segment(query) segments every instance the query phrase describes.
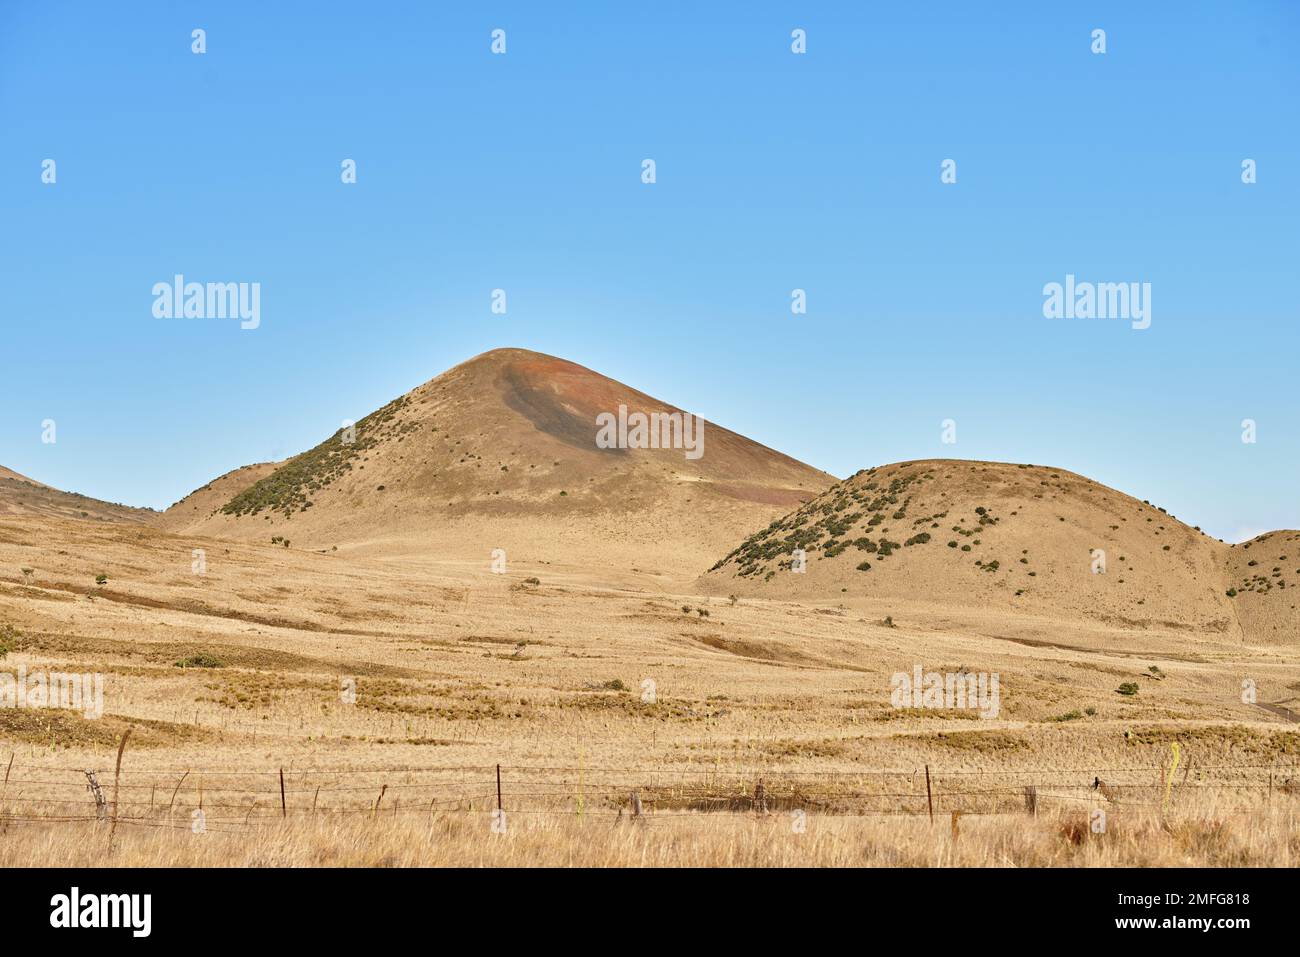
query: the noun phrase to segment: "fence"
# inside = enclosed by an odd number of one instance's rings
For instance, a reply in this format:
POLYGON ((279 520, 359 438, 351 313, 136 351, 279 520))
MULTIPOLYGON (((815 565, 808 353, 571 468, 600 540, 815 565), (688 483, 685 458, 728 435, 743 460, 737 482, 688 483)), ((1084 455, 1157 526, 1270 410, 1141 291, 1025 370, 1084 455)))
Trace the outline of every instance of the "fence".
POLYGON ((1085 767, 945 770, 935 767, 794 772, 769 768, 560 766, 524 765, 315 768, 267 767, 259 769, 174 767, 86 769, 64 765, 16 763, 11 756, 0 790, 0 825, 38 825, 111 820, 114 826, 190 829, 190 814, 200 808, 208 831, 239 830, 265 821, 330 816, 427 814, 435 811, 484 812, 500 807, 514 814, 632 814, 653 822, 717 812, 762 814, 796 810, 836 815, 1036 814, 1049 808, 1126 807, 1178 807, 1194 796, 1210 796, 1235 809, 1248 810, 1300 796, 1300 768, 1292 764, 1258 764, 1161 766, 1085 767))

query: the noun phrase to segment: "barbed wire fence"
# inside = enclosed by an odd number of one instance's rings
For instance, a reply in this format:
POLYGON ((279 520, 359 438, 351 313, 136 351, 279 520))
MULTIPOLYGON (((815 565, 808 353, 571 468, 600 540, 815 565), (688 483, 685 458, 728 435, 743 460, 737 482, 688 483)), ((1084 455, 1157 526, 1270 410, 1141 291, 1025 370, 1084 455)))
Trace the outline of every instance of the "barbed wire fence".
POLYGON ((649 823, 669 823, 705 814, 760 815, 788 812, 849 816, 903 816, 1037 814, 1051 809, 1124 808, 1177 808, 1193 796, 1212 797, 1241 812, 1253 812, 1300 797, 1300 766, 1293 760, 1268 763, 1043 767, 945 770, 934 766, 805 771, 764 768, 523 765, 413 765, 362 767, 143 767, 87 768, 55 763, 17 763, 11 754, 0 790, 0 827, 114 821, 117 826, 190 830, 193 812, 202 811, 206 831, 239 831, 265 823, 459 812, 469 815, 507 809, 511 815, 627 815, 649 823))

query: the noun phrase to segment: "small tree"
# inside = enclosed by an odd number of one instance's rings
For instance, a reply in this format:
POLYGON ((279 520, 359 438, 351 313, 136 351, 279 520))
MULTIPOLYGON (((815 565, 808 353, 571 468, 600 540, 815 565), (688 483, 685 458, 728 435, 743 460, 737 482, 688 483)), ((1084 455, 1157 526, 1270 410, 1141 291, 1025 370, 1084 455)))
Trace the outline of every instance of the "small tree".
POLYGON ((34 574, 34 569, 29 567, 24 567, 20 569, 23 575, 25 584, 30 584, 32 575, 34 574))

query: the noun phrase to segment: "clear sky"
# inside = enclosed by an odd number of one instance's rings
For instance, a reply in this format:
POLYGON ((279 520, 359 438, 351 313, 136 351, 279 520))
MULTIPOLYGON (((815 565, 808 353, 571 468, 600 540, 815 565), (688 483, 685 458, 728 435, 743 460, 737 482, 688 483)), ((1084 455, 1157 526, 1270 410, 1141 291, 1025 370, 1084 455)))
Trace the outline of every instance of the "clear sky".
POLYGON ((496 346, 519 346, 569 358, 841 476, 875 464, 926 456, 995 459, 1066 467, 1138 496, 1229 541, 1269 527, 1300 527, 1300 3, 1269 3, 534 3, 0 2, 0 463, 46 483, 109 500, 162 508, 231 467, 292 454, 460 361, 496 346), (154 318, 152 286, 180 272, 190 280, 261 283, 261 325, 154 318), (1151 283, 1152 324, 1043 317, 1043 287, 1070 274, 1082 281, 1151 283), (807 314, 791 314, 793 289, 807 290, 807 314), (494 288, 507 291, 507 314, 490 312, 494 288), (357 183, 341 183, 342 160, 357 161, 357 183), (506 30, 506 54, 491 53, 493 29, 506 30), (793 29, 806 30, 807 53, 791 52, 793 29), (957 183, 941 183, 943 160, 956 160, 957 183), (1257 183, 1242 183, 1242 160, 1256 160, 1257 183), (191 52, 193 29, 206 29, 206 53, 191 52), (956 421, 956 444, 941 442, 942 420, 956 421), (43 160, 56 160, 56 183, 42 184, 43 160), (56 421, 57 442, 41 443, 44 419, 56 421), (1257 442, 1241 442, 1245 418, 1257 422, 1257 442), (656 160, 656 183, 641 182, 645 158, 656 160), (1092 53, 1095 28, 1106 30, 1106 53, 1092 53))

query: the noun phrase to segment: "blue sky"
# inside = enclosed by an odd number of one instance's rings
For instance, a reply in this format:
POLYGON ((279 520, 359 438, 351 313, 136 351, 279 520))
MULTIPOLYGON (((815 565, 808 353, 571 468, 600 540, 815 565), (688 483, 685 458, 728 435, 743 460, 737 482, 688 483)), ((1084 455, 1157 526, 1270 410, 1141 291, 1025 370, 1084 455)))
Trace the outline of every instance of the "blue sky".
POLYGON ((1023 461, 1069 468, 1146 499, 1222 538, 1300 524, 1297 347, 1300 343, 1300 5, 1292 3, 998 4, 765 3, 541 4, 70 3, 0 2, 0 257, 3 327, 0 463, 47 483, 114 501, 162 508, 230 467, 292 454, 458 362, 495 346, 520 346, 570 358, 838 475, 903 458, 952 457, 1023 461), (192 280, 260 282, 262 326, 248 331, 227 320, 155 320, 151 287, 179 273, 192 280), (1043 286, 1070 274, 1092 281, 1152 283, 1152 324, 1043 318, 1043 286), (790 313, 792 289, 807 290, 807 315, 790 313), (490 313, 492 289, 506 289, 508 314, 490 313), (807 54, 790 52, 792 29, 807 30, 807 54), (340 183, 343 159, 357 160, 358 183, 340 183), (507 54, 490 53, 492 29, 506 30, 507 54), (941 420, 957 421, 957 444, 941 443, 941 420), (207 30, 207 53, 191 53, 192 29, 207 30), (957 183, 940 183, 941 161, 957 161, 957 183), (1258 183, 1240 182, 1244 158, 1257 161, 1258 183), (642 159, 657 161, 657 183, 641 183, 642 159), (41 443, 42 420, 56 420, 57 443, 41 443), (1257 421, 1257 443, 1240 441, 1244 418, 1257 421), (44 159, 57 161, 57 183, 40 182, 44 159), (1106 54, 1090 52, 1094 28, 1106 30, 1106 54))

